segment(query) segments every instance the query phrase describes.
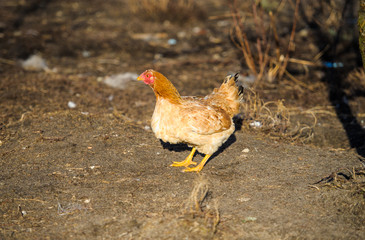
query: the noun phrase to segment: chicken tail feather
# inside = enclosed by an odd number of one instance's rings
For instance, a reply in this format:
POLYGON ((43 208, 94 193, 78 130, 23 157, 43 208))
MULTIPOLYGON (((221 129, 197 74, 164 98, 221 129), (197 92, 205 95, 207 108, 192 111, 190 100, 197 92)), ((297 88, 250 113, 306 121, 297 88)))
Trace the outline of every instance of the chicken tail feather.
POLYGON ((243 90, 244 90, 243 86, 238 84, 238 79, 239 73, 234 74, 236 75, 227 75, 219 89, 214 89, 213 93, 212 94, 208 96, 209 101, 214 105, 218 106, 223 109, 232 117, 237 114, 239 113, 240 103, 243 97, 243 90))

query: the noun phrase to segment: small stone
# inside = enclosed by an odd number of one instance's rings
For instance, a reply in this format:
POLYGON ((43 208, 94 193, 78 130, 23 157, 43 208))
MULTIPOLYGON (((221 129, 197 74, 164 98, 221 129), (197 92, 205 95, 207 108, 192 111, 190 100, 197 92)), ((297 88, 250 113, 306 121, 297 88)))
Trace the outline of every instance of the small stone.
POLYGON ((86 50, 82 52, 82 56, 85 58, 87 58, 91 56, 90 52, 86 50))
POLYGON ((31 55, 29 58, 23 61, 21 61, 21 64, 22 68, 28 71, 37 71, 48 70, 48 67, 44 59, 41 57, 37 55, 31 55))
POLYGON ((69 101, 68 103, 68 107, 72 109, 75 108, 76 108, 77 105, 75 105, 77 104, 72 101, 69 101))
POLYGON ((248 153, 250 150, 247 148, 246 148, 241 151, 244 153, 248 153))
POLYGON ((249 124, 251 127, 260 128, 262 127, 262 123, 258 121, 253 121, 255 122, 252 122, 249 124))

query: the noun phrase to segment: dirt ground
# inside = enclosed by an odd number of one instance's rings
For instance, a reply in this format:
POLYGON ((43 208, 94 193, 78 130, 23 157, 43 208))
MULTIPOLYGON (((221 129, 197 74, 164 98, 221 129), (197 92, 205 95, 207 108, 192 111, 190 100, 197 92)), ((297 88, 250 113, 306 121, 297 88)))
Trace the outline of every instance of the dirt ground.
MULTIPOLYGON (((330 46, 337 46, 337 60, 345 64, 344 68, 302 67, 292 64, 287 67, 304 85, 287 78, 279 82, 265 84, 257 90, 264 101, 284 99, 286 107, 293 110, 292 119, 311 128, 311 137, 305 140, 276 137, 265 131, 250 128, 249 119, 238 120, 236 132, 213 157, 200 173, 183 173, 180 168, 169 167, 172 161, 181 161, 189 154, 189 148, 183 145, 169 145, 156 139, 149 126, 155 102, 153 91, 141 82, 130 80, 116 88, 104 83, 106 78, 124 73, 138 74, 149 68, 154 68, 165 74, 183 95, 206 95, 221 83, 227 73, 249 72, 242 62, 242 56, 229 37, 232 24, 229 5, 224 1, 202 0, 185 22, 182 11, 160 18, 137 9, 128 1, 118 0, 104 1, 98 0, 60 1, 40 0, 24 1, 2 0, 0 6, 0 239, 365 239, 365 170, 361 160, 365 155, 365 107, 364 81, 349 81, 348 74, 355 71, 354 76, 365 76, 355 69, 361 65, 356 50, 356 33, 349 34, 349 28, 343 28, 340 40, 333 36, 330 46), (22 62, 35 53, 47 62, 38 69, 29 69, 22 62), (182 17, 174 23, 175 15, 182 17)), ((310 25, 311 10, 304 7, 298 26, 296 58, 311 60, 324 48, 319 42, 320 30, 310 25)), ((289 38, 292 10, 281 17, 280 36, 285 39, 289 38)), ((353 4, 344 16, 357 11, 353 4)), ((324 54, 323 59, 329 62, 334 55, 324 54)), ((349 24, 355 29, 354 15, 349 24)), ((197 154, 194 158, 199 161, 204 156, 197 154)), ((342 1, 332 1, 338 3, 338 10, 343 5, 342 1)), ((319 16, 318 21, 327 18, 319 16)))

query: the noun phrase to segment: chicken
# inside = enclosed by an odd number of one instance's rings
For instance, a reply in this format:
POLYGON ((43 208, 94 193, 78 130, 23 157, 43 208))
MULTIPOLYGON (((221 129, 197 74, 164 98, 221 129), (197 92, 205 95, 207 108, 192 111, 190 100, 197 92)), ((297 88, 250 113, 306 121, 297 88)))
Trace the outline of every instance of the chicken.
POLYGON ((237 76, 228 75, 221 86, 205 97, 181 97, 179 93, 170 81, 163 75, 156 71, 149 69, 142 73, 137 79, 150 86, 153 90, 156 96, 156 104, 151 122, 151 126, 155 136, 165 142, 168 142, 173 144, 184 143, 193 148, 192 151, 184 161, 179 162, 175 162, 170 166, 179 167, 185 167, 184 172, 200 172, 212 154, 216 152, 221 145, 228 139, 235 129, 232 117, 239 112, 240 103, 242 92, 242 87, 236 87, 237 76), (192 160, 196 150, 206 155, 197 166, 189 168, 190 165, 198 164, 192 160))

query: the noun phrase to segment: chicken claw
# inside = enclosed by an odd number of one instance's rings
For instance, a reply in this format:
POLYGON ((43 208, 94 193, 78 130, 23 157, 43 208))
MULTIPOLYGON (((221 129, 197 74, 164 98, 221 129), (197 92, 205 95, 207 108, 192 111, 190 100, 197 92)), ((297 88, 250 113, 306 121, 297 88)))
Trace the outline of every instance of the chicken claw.
POLYGON ((193 161, 192 161, 194 154, 196 150, 196 148, 193 148, 191 152, 185 160, 180 162, 172 162, 174 163, 169 166, 177 167, 181 167, 182 166, 186 167, 190 165, 196 165, 197 163, 193 161))
POLYGON ((212 155, 208 155, 209 154, 205 155, 205 156, 198 166, 191 168, 186 168, 182 171, 185 172, 200 172, 203 168, 206 163, 210 157, 212 155))

